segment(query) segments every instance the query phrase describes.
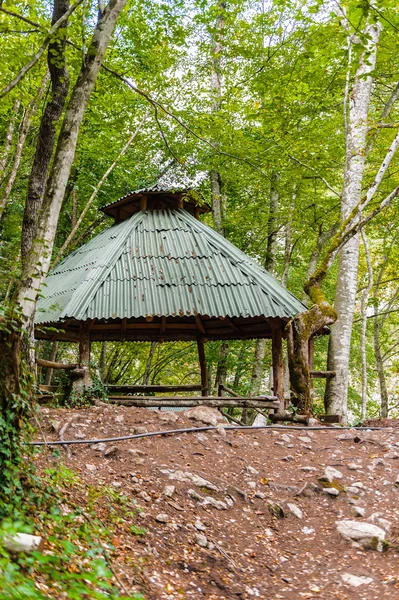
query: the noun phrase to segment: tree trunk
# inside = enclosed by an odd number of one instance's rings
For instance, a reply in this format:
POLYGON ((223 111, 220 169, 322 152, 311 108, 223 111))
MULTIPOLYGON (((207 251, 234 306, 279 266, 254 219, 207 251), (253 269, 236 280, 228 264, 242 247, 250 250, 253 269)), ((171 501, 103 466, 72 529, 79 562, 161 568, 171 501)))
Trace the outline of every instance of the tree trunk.
POLYGON ((218 388, 220 384, 225 384, 227 375, 227 368, 229 349, 228 341, 224 341, 220 343, 219 349, 217 369, 215 378, 214 387, 217 393, 218 388))
MULTIPOLYGON (((269 209, 267 235, 267 244, 264 263, 265 268, 273 275, 274 272, 277 242, 277 220, 279 201, 279 193, 276 185, 280 176, 273 171, 271 179, 269 199, 269 209)), ((264 371, 264 359, 266 351, 266 346, 267 340, 263 339, 256 340, 255 353, 250 386, 250 395, 257 395, 259 392, 261 381, 264 371)))
MULTIPOLYGON (((216 113, 220 110, 222 91, 221 56, 223 45, 222 47, 224 32, 224 13, 226 6, 226 2, 218 2, 218 15, 216 23, 216 34, 212 50, 211 92, 213 96, 213 101, 212 112, 216 113)), ((216 169, 212 169, 210 173, 213 218, 216 231, 224 236, 223 217, 223 207, 224 201, 222 193, 222 183, 220 174, 216 169)), ((219 144, 215 141, 215 148, 219 144)))
MULTIPOLYGON (((65 46, 68 21, 65 21, 59 29, 57 35, 49 45, 47 62, 51 80, 51 97, 47 103, 42 116, 36 147, 36 151, 29 179, 22 229, 21 257, 24 264, 32 247, 33 240, 36 233, 37 221, 39 217, 50 163, 54 148, 58 121, 61 117, 65 104, 69 87, 69 76, 66 66, 65 46)), ((52 26, 67 12, 70 6, 70 0, 54 0, 52 20, 52 26)))
MULTIPOLYGON (((0 321, 0 398, 0 468, 4 481, 0 494, 10 486, 15 486, 20 479, 20 473, 22 461, 21 436, 21 429, 24 419, 29 415, 29 402, 32 379, 32 371, 27 370, 27 362, 31 368, 35 361, 32 352, 33 327, 37 299, 41 286, 48 271, 56 232, 59 214, 75 153, 78 134, 86 107, 97 78, 101 64, 115 26, 116 21, 127 0, 111 0, 103 11, 95 28, 89 48, 70 99, 61 127, 51 171, 47 183, 40 214, 30 251, 23 262, 22 274, 16 296, 16 306, 10 308, 0 321)), ((29 245, 29 239, 22 240, 24 251, 29 245)), ((10 493, 5 492, 8 499, 10 493)))
POLYGON ((245 342, 242 342, 241 345, 238 356, 236 369, 234 377, 233 388, 235 390, 238 388, 243 371, 243 364, 245 349, 245 345, 244 347, 245 342))
POLYGON ((363 291, 361 303, 361 348, 362 370, 362 391, 361 395, 362 399, 361 410, 361 415, 363 421, 366 418, 367 406, 367 354, 366 350, 367 336, 366 338, 367 328, 367 309, 369 296, 373 285, 373 274, 367 240, 365 233, 362 230, 362 237, 366 260, 368 273, 368 280, 367 285, 363 291))
POLYGON ((9 157, 10 156, 13 144, 13 139, 16 121, 20 106, 20 100, 16 99, 13 106, 7 130, 6 131, 5 139, 3 149, 0 158, 0 186, 2 186, 4 180, 6 175, 8 165, 9 157))
POLYGON ((5 209, 8 203, 18 172, 24 147, 31 125, 32 120, 37 110, 39 101, 42 97, 46 87, 48 79, 47 74, 43 79, 37 93, 28 106, 23 116, 17 140, 13 162, 9 176, 2 195, 0 199, 0 217, 3 217, 5 209))
POLYGON ((296 184, 292 193, 289 212, 285 228, 284 260, 283 271, 281 279, 281 282, 284 287, 287 287, 287 283, 288 279, 289 269, 291 261, 292 243, 292 231, 293 217, 295 209, 298 186, 296 184))
MULTIPOLYGON (((331 330, 328 353, 328 370, 336 371, 336 377, 327 380, 324 402, 326 413, 330 415, 335 414, 341 415, 346 421, 350 347, 357 286, 359 247, 359 236, 355 235, 340 252, 336 293, 334 307, 337 314, 337 319, 331 330)), ((366 157, 366 146, 368 127, 368 117, 370 104, 372 83, 372 73, 375 67, 380 28, 379 24, 367 23, 363 33, 368 36, 368 40, 359 60, 359 64, 350 96, 350 102, 346 136, 346 161, 341 206, 342 223, 348 218, 354 208, 361 201, 363 177, 366 157)))
POLYGON ((262 379, 264 372, 264 363, 266 347, 266 339, 260 339, 256 341, 253 366, 252 369, 250 389, 250 396, 257 396, 259 395, 262 379))
POLYGON ((99 365, 99 369, 101 381, 103 384, 107 383, 107 378, 106 359, 107 347, 107 343, 108 342, 104 341, 101 346, 101 351, 99 365))
MULTIPOLYGON (((380 392, 380 397, 381 407, 380 414, 381 418, 388 418, 389 410, 388 394, 383 362, 380 344, 380 327, 378 317, 376 314, 373 319, 373 326, 374 349, 380 392)), ((377 313, 377 303, 375 303, 375 312, 377 313)))
POLYGON ((150 349, 146 363, 145 369, 142 382, 143 385, 148 385, 150 378, 151 371, 152 365, 153 360, 157 346, 158 343, 156 341, 152 342, 151 341, 150 349))
MULTIPOLYGON (((49 177, 35 236, 29 253, 24 262, 21 282, 18 295, 18 302, 23 312, 25 325, 28 329, 33 327, 33 322, 37 297, 42 284, 49 268, 59 215, 75 153, 78 134, 85 110, 91 94, 94 88, 103 58, 115 26, 116 20, 127 0, 111 0, 102 13, 93 35, 86 57, 68 104, 59 136, 52 168, 49 177)), ((29 245, 29 241, 23 240, 22 245, 25 249, 29 245)))
MULTIPOLYGON (((52 362, 56 362, 58 348, 58 344, 57 340, 52 342, 51 352, 49 360, 52 362)), ((49 367, 47 370, 45 380, 45 385, 46 385, 50 386, 51 384, 53 373, 53 368, 49 367)))

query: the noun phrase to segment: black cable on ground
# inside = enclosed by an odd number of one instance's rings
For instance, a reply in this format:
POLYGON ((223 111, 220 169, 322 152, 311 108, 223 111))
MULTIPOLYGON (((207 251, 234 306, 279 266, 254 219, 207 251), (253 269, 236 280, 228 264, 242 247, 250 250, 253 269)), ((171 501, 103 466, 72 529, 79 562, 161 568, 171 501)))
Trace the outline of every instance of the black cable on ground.
POLYGON ((236 430, 245 430, 254 431, 271 429, 298 430, 304 432, 312 430, 330 431, 339 432, 343 430, 363 431, 372 430, 387 430, 390 428, 384 427, 358 427, 342 426, 336 427, 314 426, 292 426, 276 425, 254 426, 232 426, 230 425, 217 427, 211 426, 159 431, 128 435, 113 438, 91 439, 86 439, 58 441, 47 441, 49 442, 39 441, 29 442, 29 445, 38 446, 63 445, 80 444, 89 444, 115 442, 134 439, 175 434, 189 433, 207 431, 217 431, 222 428, 227 431, 236 430))

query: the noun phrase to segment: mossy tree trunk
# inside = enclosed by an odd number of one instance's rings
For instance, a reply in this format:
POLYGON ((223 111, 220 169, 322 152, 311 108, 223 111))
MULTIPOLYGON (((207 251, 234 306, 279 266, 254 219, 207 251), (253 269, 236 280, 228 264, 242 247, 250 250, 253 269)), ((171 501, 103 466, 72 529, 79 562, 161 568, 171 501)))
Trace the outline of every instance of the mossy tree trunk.
MULTIPOLYGON (((79 74, 65 112, 57 142, 53 139, 51 148, 47 149, 51 156, 56 144, 53 161, 47 165, 47 180, 39 215, 35 221, 36 225, 34 234, 23 239, 21 245, 23 251, 29 245, 29 250, 22 265, 22 275, 11 306, 3 306, 0 315, 0 353, 1 357, 0 378, 0 472, 2 476, 2 486, 0 490, 0 501, 2 495, 9 498, 12 491, 7 488, 19 479, 15 476, 15 470, 22 461, 21 439, 23 420, 30 414, 30 394, 32 379, 33 333, 36 304, 40 289, 48 271, 61 207, 75 154, 77 139, 85 110, 91 94, 94 88, 104 55, 114 30, 117 19, 127 0, 110 0, 106 7, 102 9, 79 74)), ((63 2, 54 2, 54 10, 63 2)), ((59 47, 63 53, 64 48, 62 44, 59 47)))

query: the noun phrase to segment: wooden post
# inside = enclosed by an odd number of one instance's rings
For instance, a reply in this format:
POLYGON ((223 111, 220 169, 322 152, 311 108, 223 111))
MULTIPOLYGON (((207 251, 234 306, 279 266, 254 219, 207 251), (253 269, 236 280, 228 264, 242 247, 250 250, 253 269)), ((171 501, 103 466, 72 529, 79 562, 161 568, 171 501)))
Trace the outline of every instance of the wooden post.
POLYGON ((197 341, 200 369, 201 373, 202 395, 204 397, 208 396, 208 390, 209 386, 208 381, 208 374, 205 356, 204 341, 201 339, 197 341))
POLYGON ((274 394, 278 399, 280 403, 280 407, 278 411, 280 413, 285 411, 284 392, 284 369, 283 362, 282 339, 282 322, 272 323, 272 359, 273 381, 273 390, 274 394))
POLYGON ((80 328, 79 349, 79 356, 78 369, 75 373, 80 375, 73 380, 73 387, 77 393, 82 392, 85 387, 90 387, 92 383, 90 376, 89 366, 90 362, 90 329, 91 323, 89 322, 82 323, 80 328))

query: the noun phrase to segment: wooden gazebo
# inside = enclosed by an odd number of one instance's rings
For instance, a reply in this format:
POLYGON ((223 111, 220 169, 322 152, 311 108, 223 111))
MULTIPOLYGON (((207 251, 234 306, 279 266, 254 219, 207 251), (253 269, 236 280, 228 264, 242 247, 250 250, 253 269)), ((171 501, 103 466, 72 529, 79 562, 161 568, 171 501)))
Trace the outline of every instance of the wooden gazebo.
MULTIPOLYGON (((286 322, 306 307, 252 259, 200 220, 201 214, 209 212, 209 206, 197 203, 198 195, 187 189, 171 190, 156 186, 132 192, 101 210, 115 219, 115 224, 72 253, 47 276, 38 305, 35 334, 38 339, 79 342, 79 363, 75 376, 80 384, 89 385, 90 341, 153 341, 192 340, 197 341, 202 384, 194 386, 201 390, 201 398, 170 398, 172 404, 215 403, 209 396, 204 344, 208 340, 221 340, 271 338, 272 344, 274 399, 256 398, 234 398, 237 406, 265 406, 284 409, 283 359, 282 344, 286 322)), ((153 400, 153 405, 160 405, 160 398, 153 400)), ((143 405, 143 398, 138 398, 136 404, 143 405)), ((224 405, 231 404, 225 398, 224 405)))

